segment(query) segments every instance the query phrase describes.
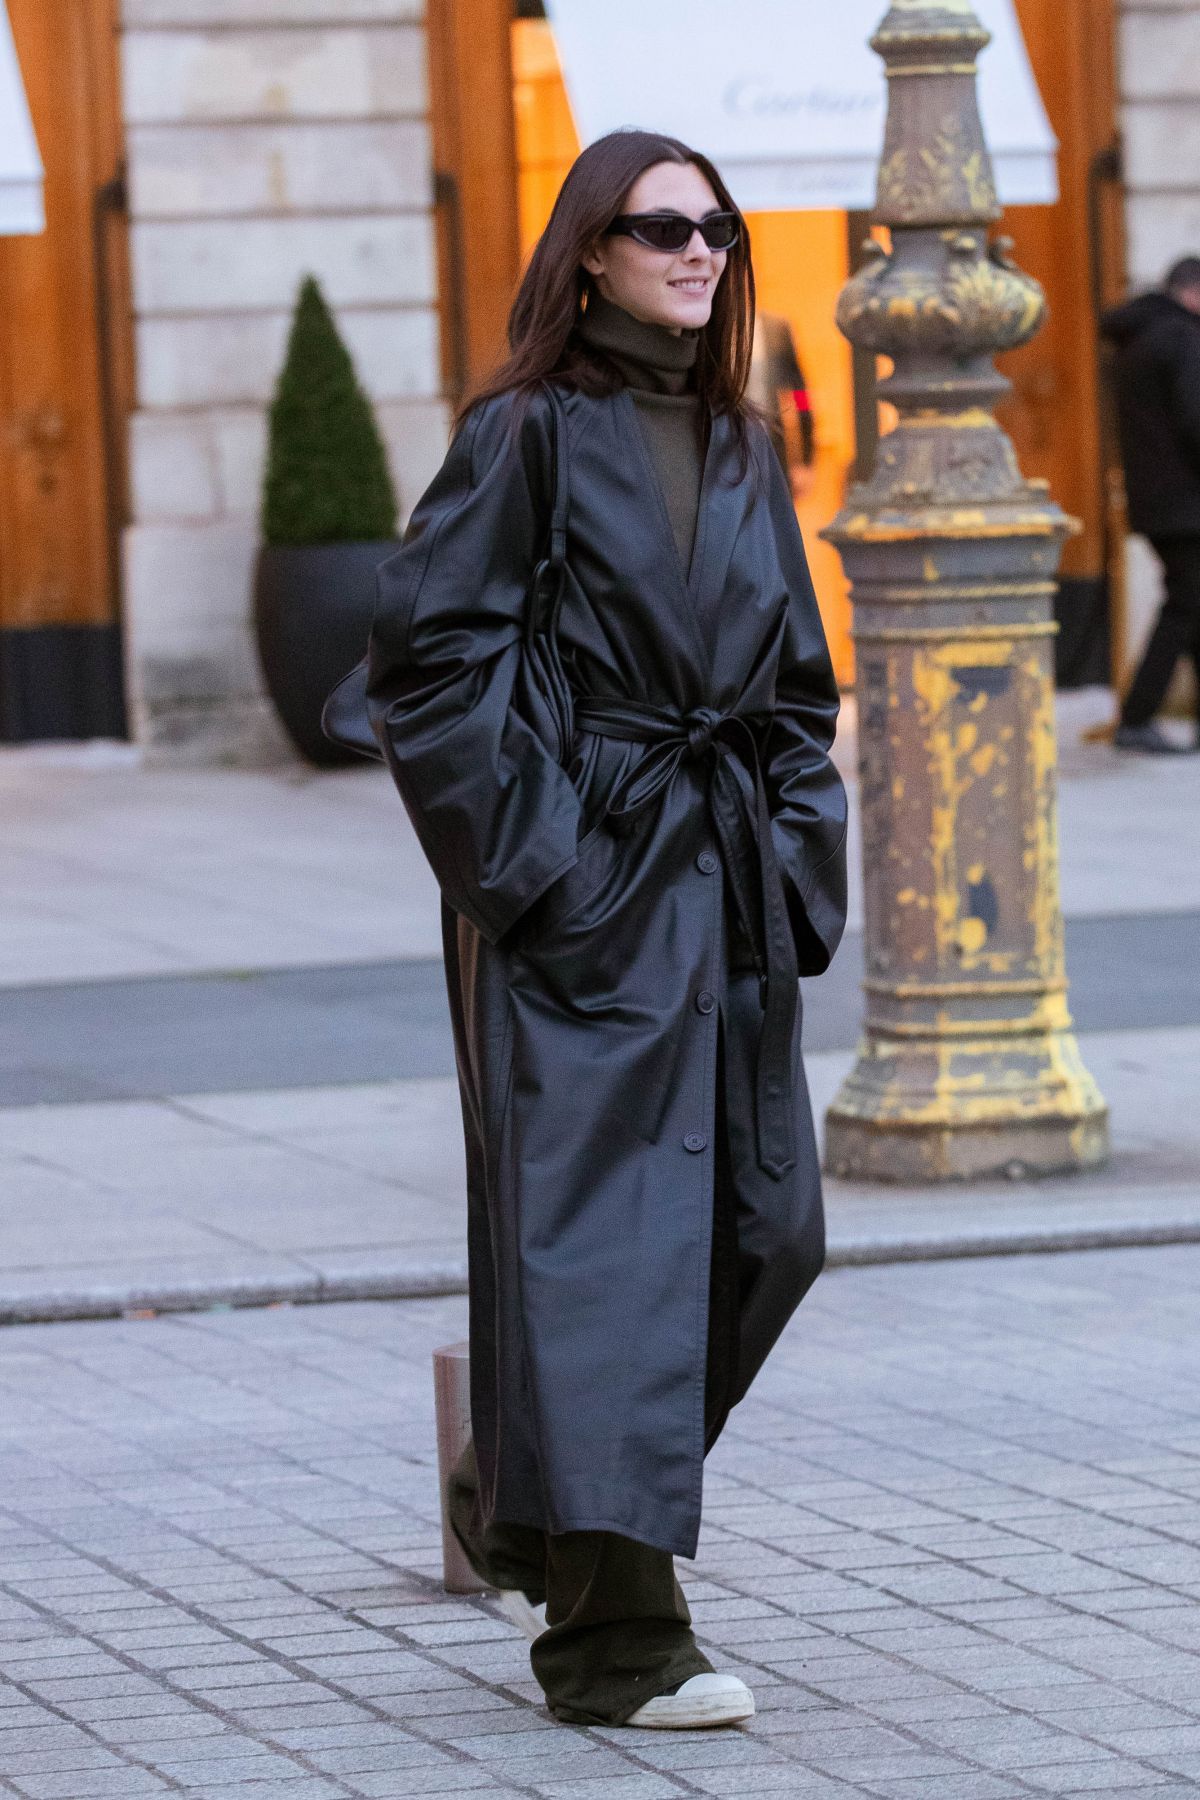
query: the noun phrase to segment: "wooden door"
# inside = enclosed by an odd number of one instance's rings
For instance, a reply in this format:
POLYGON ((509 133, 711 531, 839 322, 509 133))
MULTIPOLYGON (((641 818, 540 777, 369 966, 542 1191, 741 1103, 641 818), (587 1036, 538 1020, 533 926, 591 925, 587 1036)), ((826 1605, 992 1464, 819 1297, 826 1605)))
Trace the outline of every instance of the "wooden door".
POLYGON ((120 125, 117 96, 115 0, 7 0, 10 18, 46 175, 46 232, 38 237, 0 238, 0 740, 123 734, 116 556, 123 484, 125 398, 129 376, 124 248, 112 219, 119 205, 120 125))
POLYGON ((455 403, 493 367, 505 348, 507 319, 520 271, 516 157, 510 40, 514 0, 429 0, 427 15, 431 117, 437 205, 442 357, 445 392, 455 403))

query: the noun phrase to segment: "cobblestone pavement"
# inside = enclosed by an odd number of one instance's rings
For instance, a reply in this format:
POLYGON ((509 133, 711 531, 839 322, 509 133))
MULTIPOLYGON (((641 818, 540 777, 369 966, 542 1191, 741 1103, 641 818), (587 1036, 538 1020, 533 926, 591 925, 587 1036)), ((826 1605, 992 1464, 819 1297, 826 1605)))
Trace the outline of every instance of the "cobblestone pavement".
POLYGON ((448 1299, 16 1328, 0 1335, 0 1792, 41 1800, 179 1793, 215 1800, 295 1800, 477 1794, 587 1800, 779 1794, 805 1800, 1013 1800, 1023 1795, 1194 1796, 1200 1786, 1200 1249, 1169 1248, 837 1271, 823 1277, 709 1463, 705 1528, 698 1563, 681 1565, 702 1641, 754 1685, 760 1712, 745 1730, 673 1735, 556 1727, 540 1707, 523 1645, 485 1597, 449 1598, 441 1591, 428 1354, 464 1328, 463 1301, 448 1299))

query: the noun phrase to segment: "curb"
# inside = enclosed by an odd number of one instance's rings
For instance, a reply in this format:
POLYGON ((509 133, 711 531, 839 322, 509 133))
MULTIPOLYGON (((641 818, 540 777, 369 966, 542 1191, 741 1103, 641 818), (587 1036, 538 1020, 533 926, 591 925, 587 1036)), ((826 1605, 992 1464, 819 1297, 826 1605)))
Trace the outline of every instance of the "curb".
POLYGON ((834 1241, 829 1244, 826 1268, 1058 1253, 1104 1249, 1150 1247, 1200 1243, 1200 1217, 1190 1217, 1175 1221, 1115 1221, 1110 1224, 1016 1229, 1010 1232, 997 1232, 834 1241))
POLYGON ((441 1263, 381 1264, 341 1275, 302 1270, 263 1277, 235 1275, 188 1280, 170 1279, 87 1285, 86 1278, 76 1289, 60 1284, 40 1290, 31 1286, 23 1293, 0 1285, 0 1326, 118 1318, 154 1314, 320 1304, 351 1301, 429 1298, 467 1292, 467 1271, 465 1258, 441 1263))
MULTIPOLYGON (((162 1314, 375 1300, 403 1300, 466 1294, 468 1269, 464 1258, 436 1262, 381 1263, 338 1275, 305 1269, 264 1277, 230 1275, 218 1278, 106 1283, 68 1288, 62 1284, 23 1292, 0 1285, 0 1326, 123 1318, 162 1314)), ((853 1267, 1200 1243, 1200 1216, 1173 1221, 1117 1221, 1101 1226, 1078 1225, 1002 1232, 931 1236, 834 1238, 828 1245, 826 1268, 853 1267)))

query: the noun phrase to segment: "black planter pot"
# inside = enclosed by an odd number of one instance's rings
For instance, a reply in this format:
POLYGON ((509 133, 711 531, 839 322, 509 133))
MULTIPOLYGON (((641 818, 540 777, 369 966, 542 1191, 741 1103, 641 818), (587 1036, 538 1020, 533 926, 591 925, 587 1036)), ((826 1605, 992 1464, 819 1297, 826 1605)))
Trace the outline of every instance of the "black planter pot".
POLYGON ((365 654, 374 605, 376 569, 399 547, 396 540, 311 545, 265 545, 260 548, 255 582, 255 622, 258 648, 267 689, 287 731, 300 753, 316 766, 333 767, 357 760, 354 753, 332 744, 321 731, 320 714, 331 689, 365 654))

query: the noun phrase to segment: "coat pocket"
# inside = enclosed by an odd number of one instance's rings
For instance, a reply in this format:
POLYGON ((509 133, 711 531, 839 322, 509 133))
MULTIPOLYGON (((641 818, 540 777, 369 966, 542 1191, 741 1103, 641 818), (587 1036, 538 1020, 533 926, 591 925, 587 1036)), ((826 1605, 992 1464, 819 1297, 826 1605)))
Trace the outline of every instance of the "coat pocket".
POLYGON ((614 839, 603 818, 579 840, 577 861, 547 889, 519 924, 514 935, 514 948, 523 951, 552 936, 583 911, 604 880, 608 871, 614 839))
POLYGON ((599 1146, 615 1123, 644 1143, 657 1143, 687 1037, 680 1029, 680 965, 692 962, 681 942, 680 903, 653 858, 647 863, 650 839, 615 832, 605 823, 585 835, 578 863, 545 895, 546 909, 515 944, 509 968, 515 1011, 516 1094, 523 1110, 522 1143, 529 1154, 553 1161, 563 1140, 563 1122, 587 1095, 599 1146))

